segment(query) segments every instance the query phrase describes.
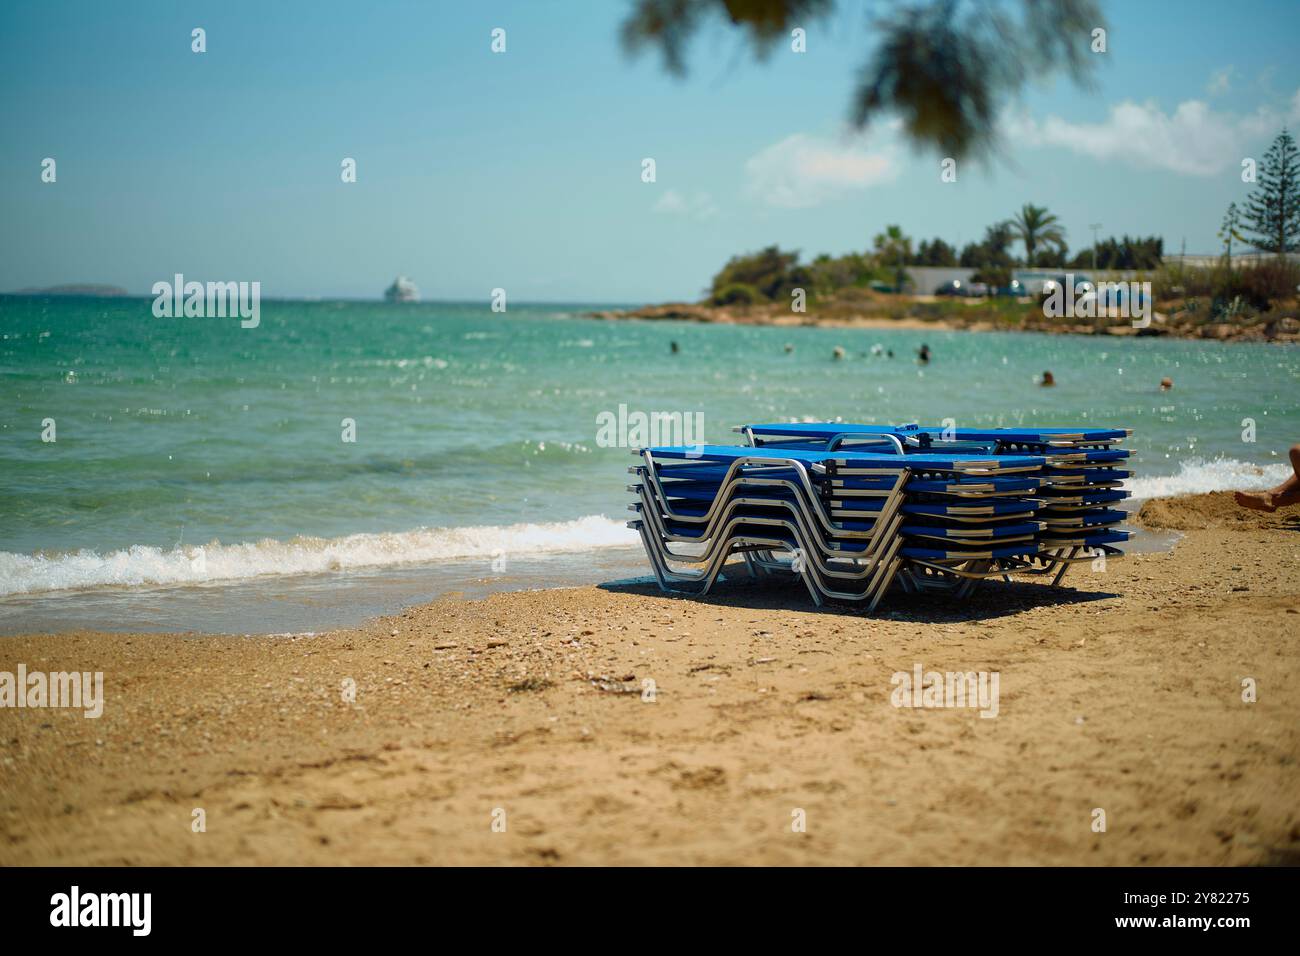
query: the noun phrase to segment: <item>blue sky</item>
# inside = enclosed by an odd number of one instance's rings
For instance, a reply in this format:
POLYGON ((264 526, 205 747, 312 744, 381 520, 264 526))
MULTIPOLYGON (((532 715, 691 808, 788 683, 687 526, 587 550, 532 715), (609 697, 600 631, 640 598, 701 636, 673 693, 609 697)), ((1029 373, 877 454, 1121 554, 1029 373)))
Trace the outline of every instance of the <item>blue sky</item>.
POLYGON ((1269 0, 1104 3, 1110 30, 1091 90, 1061 80, 1033 88, 1008 111, 1001 159, 959 167, 957 183, 939 182, 939 155, 912 151, 885 122, 855 137, 843 130, 853 78, 872 45, 870 4, 841 1, 829 21, 809 23, 806 54, 779 47, 766 62, 755 62, 738 34, 717 25, 695 37, 687 79, 668 77, 654 54, 626 58, 616 35, 629 4, 612 0, 536 0, 514 3, 388 2, 188 2, 137 0, 131 3, 57 2, 0 5, 0 290, 77 281, 112 283, 142 294, 177 271, 197 280, 261 280, 264 296, 376 297, 399 271, 413 278, 426 298, 485 299, 499 286, 515 301, 634 302, 696 297, 728 256, 775 242, 811 254, 865 249, 882 225, 898 221, 910 235, 965 243, 1030 200, 1059 214, 1073 249, 1091 244, 1090 222, 1103 223, 1102 234, 1161 234, 1169 251, 1210 252, 1227 203, 1244 198, 1240 157, 1259 157, 1283 122, 1300 125, 1300 2, 1269 0), (357 159, 358 182, 340 182, 342 158, 357 159), (207 53, 191 53, 190 30, 207 30, 207 53), (507 53, 490 52, 492 28, 506 29, 507 53), (57 183, 39 180, 44 157, 57 159, 57 183), (656 159, 657 183, 641 182, 642 158, 656 159))

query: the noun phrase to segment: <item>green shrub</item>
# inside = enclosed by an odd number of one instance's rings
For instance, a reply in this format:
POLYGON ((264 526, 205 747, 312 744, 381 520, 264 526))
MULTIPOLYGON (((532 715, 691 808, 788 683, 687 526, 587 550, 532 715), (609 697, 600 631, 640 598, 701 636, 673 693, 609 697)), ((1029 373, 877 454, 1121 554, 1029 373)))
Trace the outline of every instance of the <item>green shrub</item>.
POLYGON ((711 299, 713 305, 752 305, 761 301, 765 301, 765 297, 751 285, 744 283, 732 283, 715 291, 711 299))
POLYGON ((1153 291, 1156 299, 1207 299, 1211 303, 1210 314, 1228 311, 1236 316, 1244 305, 1254 311, 1267 312, 1277 303, 1296 298, 1300 277, 1300 263, 1279 259, 1263 259, 1252 265, 1234 268, 1225 263, 1209 268, 1169 266, 1156 273, 1153 280, 1153 291))
POLYGON ((1232 293, 1240 296, 1260 311, 1269 311, 1275 302, 1297 298, 1297 287, 1300 283, 1300 263, 1278 258, 1263 260, 1253 267, 1240 270, 1236 273, 1236 282, 1232 293))
POLYGON ((787 296, 790 289, 794 287, 808 288, 811 284, 805 270, 798 263, 799 255, 798 251, 786 252, 775 246, 769 246, 755 253, 733 256, 713 279, 711 287, 712 298, 716 303, 725 290, 736 285, 746 285, 762 299, 774 300, 787 296))

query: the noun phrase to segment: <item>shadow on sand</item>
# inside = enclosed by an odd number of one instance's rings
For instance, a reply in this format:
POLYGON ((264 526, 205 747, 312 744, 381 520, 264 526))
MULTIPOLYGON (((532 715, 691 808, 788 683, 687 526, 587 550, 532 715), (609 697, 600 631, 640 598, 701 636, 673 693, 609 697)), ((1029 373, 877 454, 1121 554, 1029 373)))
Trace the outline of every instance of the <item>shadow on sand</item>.
POLYGON ((1066 584, 1054 588, 1045 583, 1018 581, 986 581, 966 600, 940 594, 908 594, 895 589, 884 598, 872 614, 867 614, 862 606, 846 603, 828 602, 819 607, 813 603, 806 589, 797 581, 756 580, 744 577, 720 581, 705 595, 661 591, 653 577, 604 582, 598 587, 612 592, 654 595, 667 599, 759 610, 794 610, 858 618, 882 618, 930 623, 954 623, 1008 617, 1037 607, 1086 604, 1121 596, 1115 592, 1075 589, 1066 584))

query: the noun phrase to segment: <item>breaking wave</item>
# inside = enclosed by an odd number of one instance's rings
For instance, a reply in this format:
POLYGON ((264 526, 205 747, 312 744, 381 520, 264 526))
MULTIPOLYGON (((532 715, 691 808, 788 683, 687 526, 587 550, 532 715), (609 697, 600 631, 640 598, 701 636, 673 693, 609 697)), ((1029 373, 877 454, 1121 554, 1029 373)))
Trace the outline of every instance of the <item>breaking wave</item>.
POLYGON ((469 559, 588 551, 592 549, 635 545, 640 539, 622 523, 597 514, 570 521, 452 528, 426 528, 394 533, 364 533, 335 538, 297 537, 283 541, 268 539, 250 543, 185 546, 167 550, 141 545, 105 553, 87 550, 46 555, 24 555, 0 551, 0 596, 72 589, 189 584, 236 581, 265 576, 286 576, 469 559))
POLYGON ((1125 483, 1135 499, 1159 498, 1216 491, 1262 489, 1277 485, 1292 472, 1288 463, 1267 464, 1262 466, 1233 459, 1191 459, 1181 462, 1175 475, 1134 477, 1125 483))

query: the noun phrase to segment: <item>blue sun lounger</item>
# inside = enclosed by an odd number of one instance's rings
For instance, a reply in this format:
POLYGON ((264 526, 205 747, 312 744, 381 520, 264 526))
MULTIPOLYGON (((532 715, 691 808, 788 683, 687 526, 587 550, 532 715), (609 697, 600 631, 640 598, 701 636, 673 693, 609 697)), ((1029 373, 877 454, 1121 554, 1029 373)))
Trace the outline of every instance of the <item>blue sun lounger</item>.
POLYGON ((1048 428, 979 428, 870 425, 836 422, 817 423, 773 423, 736 426, 735 430, 745 435, 751 445, 758 446, 783 442, 820 442, 832 448, 851 441, 895 444, 894 439, 899 443, 926 446, 937 441, 988 443, 1007 445, 1074 447, 1092 444, 1106 444, 1121 441, 1132 434, 1130 429, 1083 429, 1052 427, 1048 428))
POLYGON ((838 422, 740 426, 746 445, 665 446, 637 450, 640 462, 632 468, 635 519, 628 524, 639 532, 658 582, 664 589, 704 592, 739 567, 755 578, 799 576, 817 604, 827 599, 865 602, 873 610, 894 582, 905 592, 967 594, 988 577, 1052 574, 1056 585, 1070 565, 1100 554, 1115 554, 1128 533, 1116 527, 1125 515, 1111 506, 1124 496, 1126 450, 1111 447, 1130 433, 1123 429, 951 429, 858 425, 838 422))
MULTIPOLYGON (((1041 475, 1046 514, 1089 514, 1128 497, 1122 485, 1132 472, 1123 467, 1131 452, 1114 446, 1132 434, 1130 429, 1057 427, 972 428, 872 425, 840 422, 750 424, 736 427, 753 446, 764 447, 850 449, 891 447, 901 455, 986 451, 996 456, 1041 455, 1047 463, 1041 475)), ((1092 538, 1080 544, 1059 545, 1068 538, 1044 535, 1042 552, 1034 558, 1035 569, 1031 573, 1054 575, 1053 583, 1059 584, 1070 564, 1093 560, 1097 555, 1118 556, 1122 553, 1110 545, 1126 538, 1127 533, 1115 528, 1106 539, 1092 538)))
POLYGON ((1031 519, 1044 503, 1031 495, 1041 487, 1042 457, 959 453, 899 455, 817 449, 758 449, 742 446, 676 446, 640 450, 642 463, 630 470, 641 480, 629 487, 639 498, 631 507, 638 515, 631 525, 640 532, 660 585, 669 589, 689 585, 705 591, 716 581, 730 556, 740 553, 753 573, 783 570, 801 574, 814 598, 862 600, 874 608, 901 567, 900 553, 909 546, 920 557, 963 564, 1034 553, 1036 536, 1046 525, 1031 519))

